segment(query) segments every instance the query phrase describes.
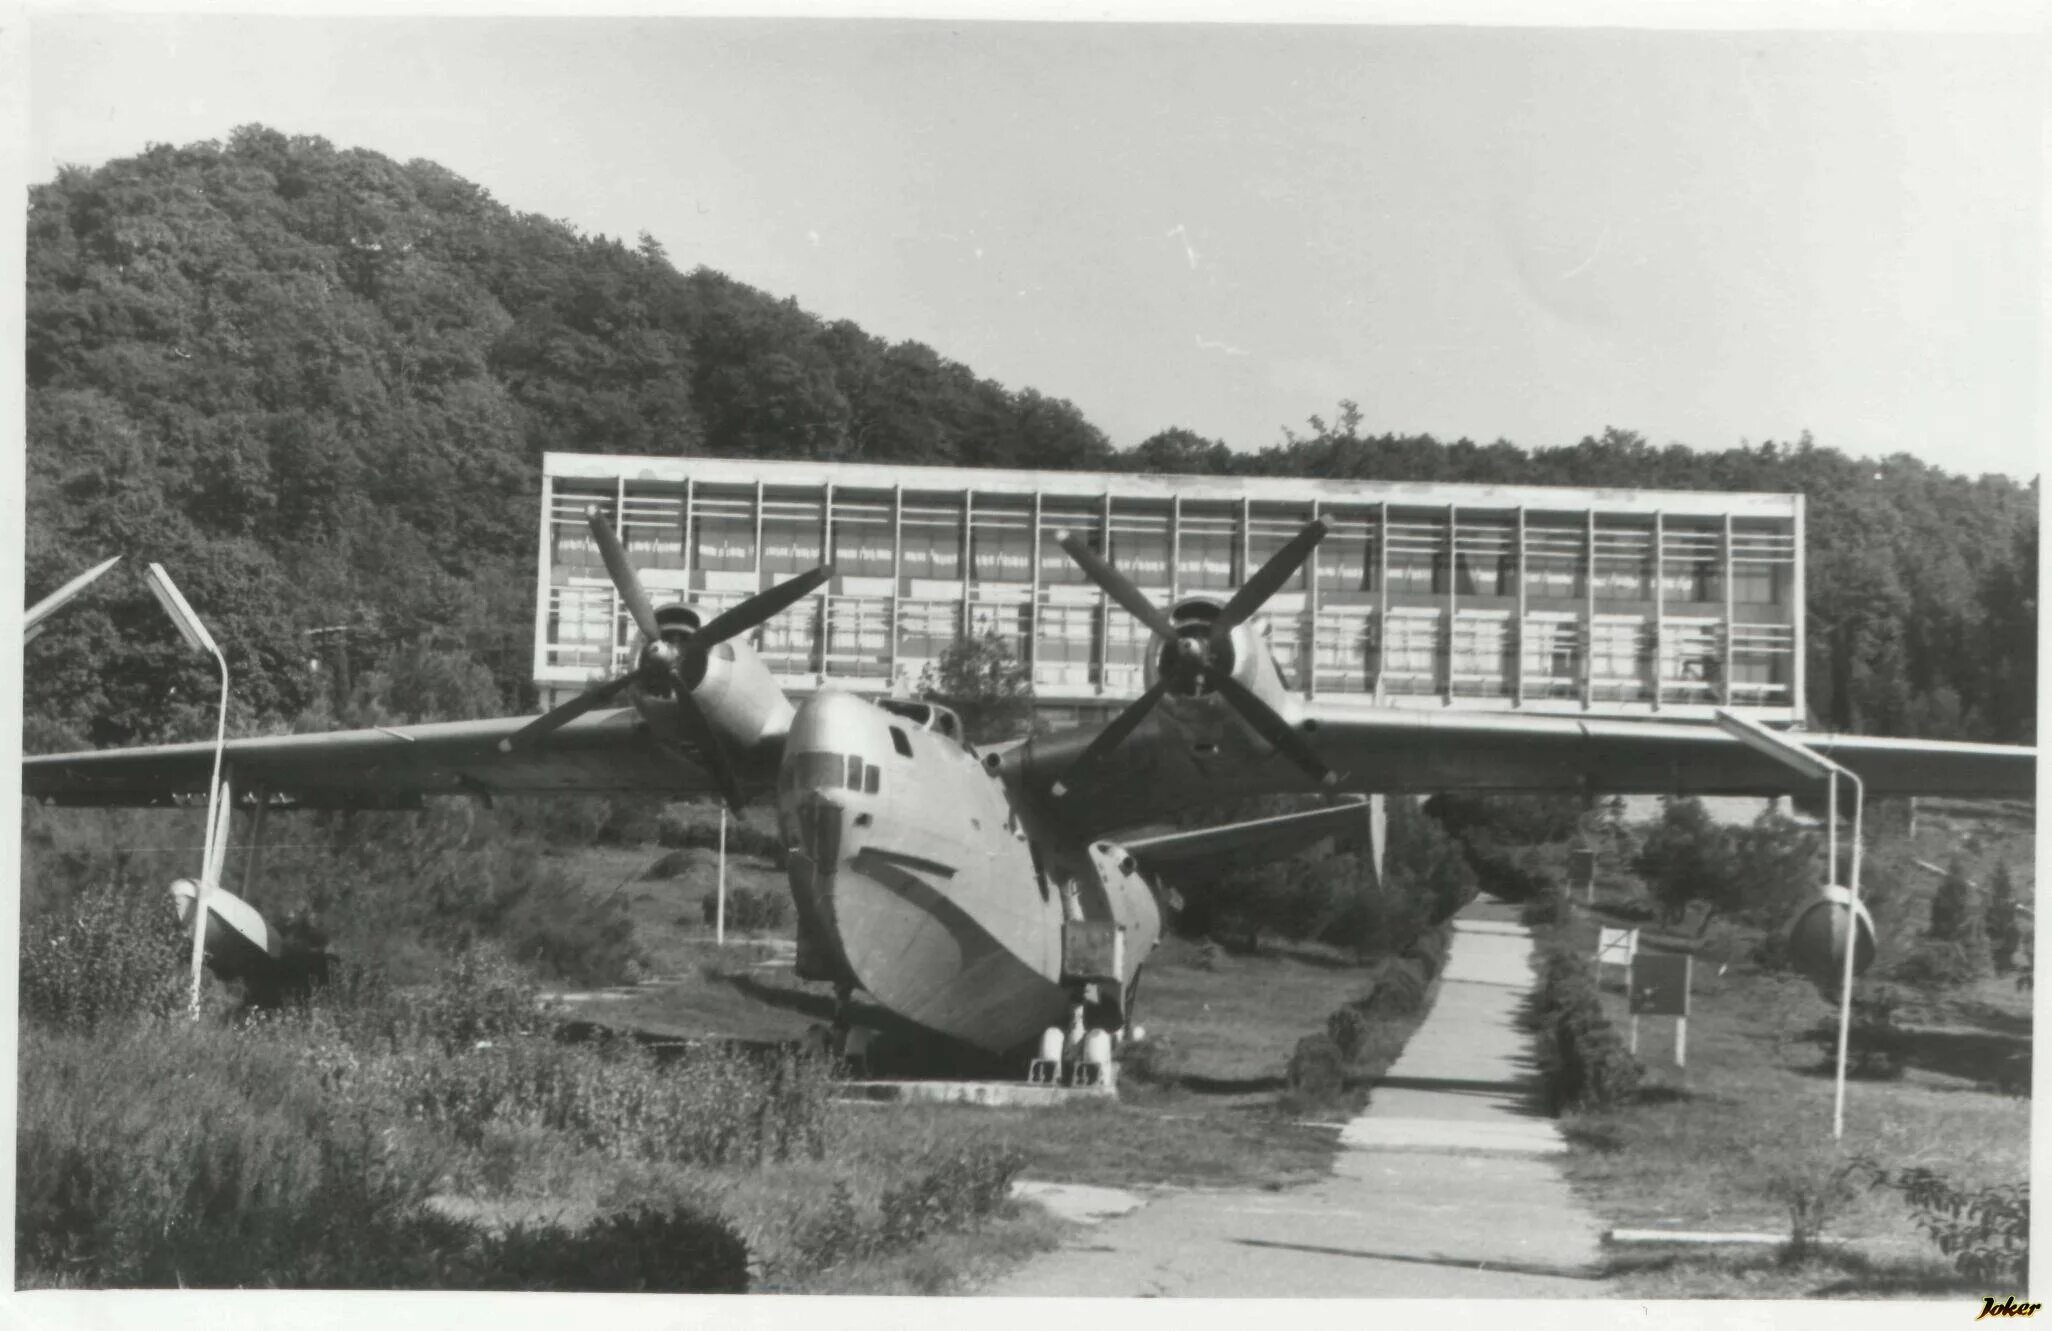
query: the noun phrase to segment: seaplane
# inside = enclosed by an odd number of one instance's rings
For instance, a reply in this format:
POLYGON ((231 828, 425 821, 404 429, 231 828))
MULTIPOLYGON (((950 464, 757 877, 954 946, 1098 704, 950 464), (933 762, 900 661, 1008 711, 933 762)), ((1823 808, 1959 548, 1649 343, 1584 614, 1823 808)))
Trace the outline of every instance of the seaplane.
MULTIPOLYGON (((589 527, 640 636, 630 670, 541 715, 228 741, 222 765, 228 807, 415 808, 424 797, 637 791, 775 801, 797 922, 797 974, 833 988, 840 1025, 858 991, 892 1020, 965 1048, 1001 1058, 1116 1040, 1132 1024, 1142 973, 1164 927, 1159 875, 1195 860, 1253 862, 1360 829, 1380 872, 1379 798, 1395 793, 1546 792, 1778 795, 1802 784, 1785 766, 1719 728, 1696 722, 1342 707, 1295 693, 1251 621, 1312 554, 1327 528, 1314 520, 1224 600, 1185 598, 1164 611, 1076 533, 1060 543, 1091 580, 1152 633, 1146 691, 1105 725, 977 748, 953 711, 937 702, 824 690, 793 703, 747 641, 756 628, 826 584, 833 570, 821 566, 713 616, 688 603, 652 605, 614 529, 595 511, 589 527), (1274 793, 1331 794, 1333 803, 1305 812, 1190 831, 1139 834, 1180 810, 1274 793)), ((1868 795, 2035 796, 2035 748, 1805 733, 1802 743, 1861 777, 1868 795)), ((163 805, 208 794, 216 748, 201 743, 27 757, 25 794, 59 804, 163 805)), ((210 936, 246 970, 279 945, 257 911, 210 884, 210 936)), ((1820 917, 1810 902, 1801 936, 1824 954, 1871 956, 1871 920, 1820 917)))

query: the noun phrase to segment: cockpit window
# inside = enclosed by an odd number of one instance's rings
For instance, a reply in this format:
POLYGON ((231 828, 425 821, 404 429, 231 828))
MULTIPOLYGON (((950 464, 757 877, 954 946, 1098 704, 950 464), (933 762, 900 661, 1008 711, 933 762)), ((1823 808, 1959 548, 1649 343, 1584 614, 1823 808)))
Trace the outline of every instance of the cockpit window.
POLYGON ((894 748, 900 755, 908 758, 913 756, 912 748, 907 734, 900 727, 890 726, 890 731, 894 748))
POLYGON ((870 764, 865 766, 863 776, 863 792, 867 794, 875 794, 879 792, 880 786, 880 770, 876 765, 870 764))
POLYGON ((846 784, 848 788, 858 790, 862 789, 863 777, 863 760, 857 755, 848 755, 846 759, 846 784))

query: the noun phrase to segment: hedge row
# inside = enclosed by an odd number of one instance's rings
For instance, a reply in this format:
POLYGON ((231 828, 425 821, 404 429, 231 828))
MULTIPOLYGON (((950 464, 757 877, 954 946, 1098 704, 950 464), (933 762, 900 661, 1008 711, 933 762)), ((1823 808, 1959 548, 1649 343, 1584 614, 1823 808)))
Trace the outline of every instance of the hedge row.
POLYGON ((1556 1114, 1569 1109, 1602 1109, 1622 1104, 1636 1092, 1643 1070, 1603 1011, 1593 962, 1578 953, 1561 948, 1545 952, 1539 985, 1530 1005, 1530 1021, 1539 1037, 1539 1063, 1556 1114))

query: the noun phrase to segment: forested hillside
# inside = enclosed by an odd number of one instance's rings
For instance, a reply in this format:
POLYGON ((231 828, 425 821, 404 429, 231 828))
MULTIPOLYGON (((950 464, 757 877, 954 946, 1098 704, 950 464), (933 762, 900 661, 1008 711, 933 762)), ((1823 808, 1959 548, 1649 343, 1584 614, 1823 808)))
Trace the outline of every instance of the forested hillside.
MULTIPOLYGON (((93 170, 69 169, 31 190, 27 258, 27 589, 33 599, 106 553, 165 562, 214 628, 236 665, 236 730, 284 727, 325 705, 331 671, 312 671, 321 629, 347 625, 360 663, 437 661, 415 712, 523 706, 532 637, 534 530, 541 453, 548 449, 1022 466, 1803 491, 1810 499, 1811 703, 1819 724, 1898 733, 2030 739, 2035 725, 2037 485, 1953 476, 1908 458, 1863 462, 1809 442, 1707 453, 1653 448, 1623 430, 1555 449, 1361 435, 1355 408, 1254 454, 1172 429, 1120 452, 1069 403, 990 382, 919 343, 888 344, 846 321, 829 322, 705 268, 681 274, 647 235, 634 247, 501 206, 483 189, 437 167, 248 126, 223 143, 165 146, 93 170)), ((62 614, 30 651, 24 683, 29 749, 211 734, 212 669, 184 651, 136 580, 124 578, 62 614)))

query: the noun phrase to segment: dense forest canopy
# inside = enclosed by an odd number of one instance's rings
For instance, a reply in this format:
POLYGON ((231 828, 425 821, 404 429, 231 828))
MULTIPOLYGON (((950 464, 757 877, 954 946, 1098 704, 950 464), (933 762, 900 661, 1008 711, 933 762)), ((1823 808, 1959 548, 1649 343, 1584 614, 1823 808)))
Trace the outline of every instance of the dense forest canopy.
MULTIPOLYGON (((95 169, 68 168, 31 190, 27 250, 27 592, 33 599, 109 552, 167 564, 234 659, 237 731, 284 728, 328 706, 333 670, 310 666, 339 627, 365 666, 467 656, 484 665, 502 707, 528 703, 539 462, 545 449, 943 464, 1801 492, 1809 497, 1809 703, 1818 725, 1886 733, 2030 740, 2035 731, 2037 482, 1957 477, 1903 455, 1876 464, 1803 440, 1703 453, 1612 428, 1563 448, 1362 434, 1354 404, 1256 453, 1175 428, 1120 451, 1069 402, 991 382, 919 343, 889 343, 703 268, 681 274, 649 235, 633 246, 508 208, 447 170, 250 125, 223 142, 160 146, 95 169)), ((190 657, 133 578, 54 619, 26 662, 26 739, 29 750, 212 734, 213 667, 190 657)))

